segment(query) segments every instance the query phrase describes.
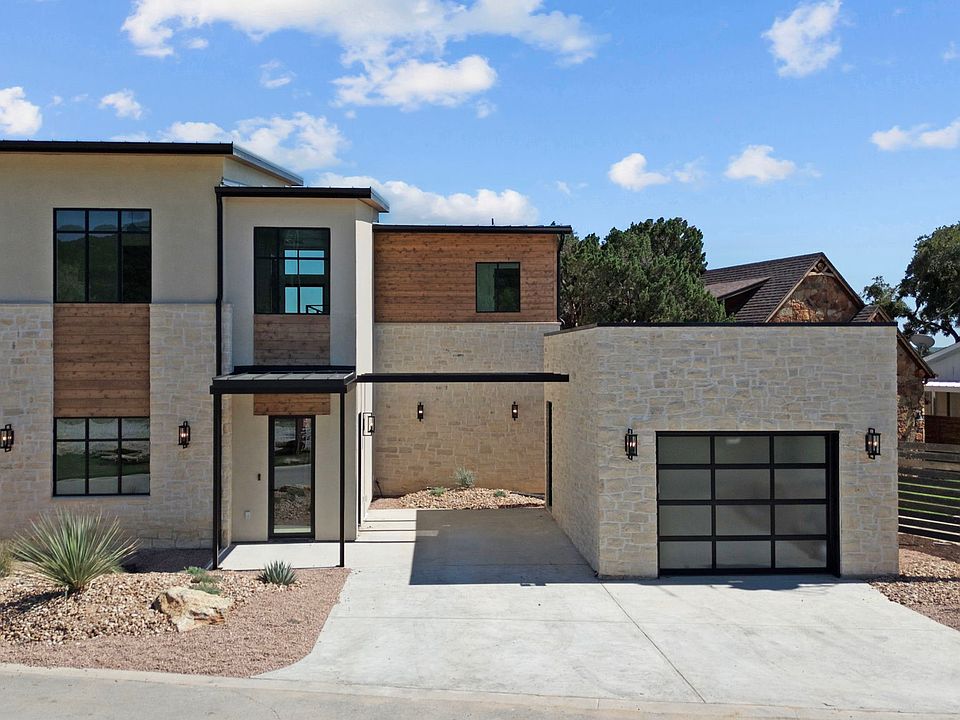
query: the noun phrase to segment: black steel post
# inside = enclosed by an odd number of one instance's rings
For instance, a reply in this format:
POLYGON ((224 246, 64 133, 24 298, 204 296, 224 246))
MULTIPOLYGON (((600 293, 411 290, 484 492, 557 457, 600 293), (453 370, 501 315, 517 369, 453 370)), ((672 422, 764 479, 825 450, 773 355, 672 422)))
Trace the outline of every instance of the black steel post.
POLYGON ((339 465, 340 477, 339 504, 340 523, 339 542, 340 557, 339 566, 345 568, 345 489, 346 485, 345 474, 345 459, 346 455, 345 436, 345 391, 340 391, 340 411, 339 415, 340 443, 340 461, 339 465))

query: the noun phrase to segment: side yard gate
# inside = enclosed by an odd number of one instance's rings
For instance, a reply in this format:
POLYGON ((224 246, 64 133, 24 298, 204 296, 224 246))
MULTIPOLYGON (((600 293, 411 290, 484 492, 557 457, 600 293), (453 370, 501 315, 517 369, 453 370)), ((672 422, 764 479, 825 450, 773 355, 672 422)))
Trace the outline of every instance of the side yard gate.
POLYGON ((899 449, 899 528, 901 532, 939 539, 960 542, 960 445, 952 445, 928 443, 901 443, 899 449))

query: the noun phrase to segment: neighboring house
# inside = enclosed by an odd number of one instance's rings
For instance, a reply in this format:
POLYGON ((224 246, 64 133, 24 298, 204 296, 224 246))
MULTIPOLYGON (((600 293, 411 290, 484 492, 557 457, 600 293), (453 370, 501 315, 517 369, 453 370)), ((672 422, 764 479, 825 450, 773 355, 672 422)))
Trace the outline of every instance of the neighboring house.
MULTIPOLYGON (((739 323, 780 323, 784 322, 847 323, 891 322, 880 308, 865 304, 822 252, 803 255, 707 270, 703 277, 707 290, 723 303, 727 312, 739 323)), ((904 440, 923 441, 923 413, 924 383, 934 377, 935 373, 903 335, 898 333, 897 369, 898 373, 898 436, 904 440)))
POLYGON ((865 453, 867 430, 895 434, 896 330, 886 323, 672 326, 558 329, 558 251, 566 226, 437 226, 380 224, 388 205, 370 188, 303 187, 300 177, 229 144, 99 143, 0 141, 0 426, 0 536, 24 530, 38 514, 62 508, 103 512, 151 547, 212 547, 215 560, 234 542, 330 540, 354 540, 373 497, 448 483, 458 465, 475 471, 481 484, 544 494, 555 518, 599 574, 652 577, 662 572, 825 571, 854 575, 893 572, 897 566, 896 453, 865 453))
POLYGON ((960 444, 960 342, 929 354, 925 359, 937 376, 936 380, 927 383, 926 416, 926 431, 928 443, 960 444))

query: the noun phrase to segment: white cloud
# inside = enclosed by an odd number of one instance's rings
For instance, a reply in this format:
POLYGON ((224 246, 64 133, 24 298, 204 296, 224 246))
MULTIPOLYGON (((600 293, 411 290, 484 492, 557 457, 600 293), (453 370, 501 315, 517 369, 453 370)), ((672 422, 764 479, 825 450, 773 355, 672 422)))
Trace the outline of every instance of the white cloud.
MULTIPOLYGON (((647 158, 642 153, 632 153, 609 167, 608 174, 609 179, 616 184, 626 189, 639 191, 651 186, 665 184, 675 181, 686 184, 698 182, 704 178, 706 174, 702 167, 701 159, 686 163, 678 170, 659 172, 647 171, 647 158)), ((563 188, 557 187, 563 192, 563 188)))
POLYGON ((290 71, 286 69, 280 61, 276 60, 272 60, 259 66, 261 70, 260 83, 262 87, 269 89, 276 89, 285 86, 292 82, 295 75, 290 71))
POLYGON ((877 131, 872 134, 870 140, 882 151, 894 151, 906 148, 933 149, 953 149, 960 145, 960 117, 944 127, 937 129, 931 129, 929 124, 921 124, 906 130, 896 126, 884 131, 877 131))
POLYGON ((567 196, 572 196, 572 191, 568 183, 564 181, 558 180, 554 182, 557 190, 567 196))
POLYGON ((39 107, 26 99, 25 91, 19 86, 0 89, 0 133, 7 135, 17 135, 30 136, 37 132, 42 124, 42 115, 39 107))
POLYGON ((323 185, 357 187, 372 187, 387 199, 391 207, 390 217, 392 222, 442 222, 456 224, 489 224, 492 218, 497 225, 530 224, 537 222, 538 212, 528 197, 512 189, 499 191, 480 189, 471 194, 465 193, 453 193, 448 195, 427 191, 406 182, 398 180, 380 181, 370 176, 344 176, 327 173, 319 178, 318 182, 323 185))
POLYGON ((608 171, 609 180, 626 189, 638 191, 650 186, 669 183, 671 178, 663 173, 646 171, 647 160, 642 153, 632 153, 621 160, 611 165, 608 171))
POLYGON ((254 118, 240 121, 229 131, 214 123, 193 121, 177 122, 158 134, 158 140, 177 142, 235 142, 250 151, 279 164, 297 171, 314 170, 338 164, 340 160, 337 154, 349 144, 337 126, 332 124, 324 117, 298 112, 288 117, 254 118))
MULTIPOLYGON (((786 179, 797 170, 795 163, 788 160, 780 160, 771 156, 774 148, 768 145, 750 145, 738 156, 731 157, 729 164, 725 172, 726 177, 736 180, 753 180, 762 184, 786 179)), ((816 171, 810 170, 811 174, 816 175, 816 171)))
POLYGON ((409 108, 424 104, 454 105, 490 87, 497 76, 486 60, 474 55, 453 62, 442 60, 448 44, 473 36, 488 35, 513 38, 556 55, 561 64, 580 63, 593 56, 599 39, 586 29, 579 16, 542 8, 545 0, 475 0, 469 4, 452 0, 365 0, 360 10, 354 0, 271 0, 270 4, 259 0, 139 0, 122 27, 140 53, 160 58, 174 54, 172 40, 177 33, 190 33, 217 23, 225 23, 257 40, 286 29, 335 38, 344 50, 342 61, 346 67, 358 63, 361 73, 339 79, 340 101, 361 104, 394 104, 409 108))
POLYGON ((496 79, 496 73, 485 58, 472 54, 451 65, 441 61, 424 63, 414 59, 393 67, 380 65, 361 75, 340 78, 334 82, 338 86, 337 100, 339 104, 374 105, 398 106, 405 110, 413 110, 424 104, 431 104, 452 107, 460 104, 473 95, 484 92, 492 86, 496 79))
POLYGON ((134 91, 127 89, 123 89, 107 95, 101 98, 99 105, 101 109, 109 108, 113 109, 117 117, 122 118, 130 118, 139 119, 142 115, 143 107, 135 98, 134 91))
POLYGON ((786 18, 777 18, 769 29, 762 36, 771 42, 770 51, 779 62, 778 72, 781 76, 802 77, 824 69, 841 51, 840 41, 832 35, 838 21, 841 4, 840 0, 830 0, 814 4, 801 4, 786 18))
POLYGON ((950 41, 946 49, 941 56, 944 62, 950 62, 959 58, 960 58, 960 51, 954 41, 950 41))
POLYGON ((187 49, 198 50, 206 49, 209 45, 208 39, 200 37, 194 37, 186 40, 184 44, 187 49))
POLYGON ((476 105, 476 116, 481 119, 488 117, 496 111, 496 105, 486 100, 479 100, 476 105))

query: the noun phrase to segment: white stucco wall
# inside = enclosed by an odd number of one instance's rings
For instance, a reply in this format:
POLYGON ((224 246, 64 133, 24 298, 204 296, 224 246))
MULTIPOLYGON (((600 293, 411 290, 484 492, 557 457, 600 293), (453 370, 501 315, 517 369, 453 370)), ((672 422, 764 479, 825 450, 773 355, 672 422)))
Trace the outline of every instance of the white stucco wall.
MULTIPOLYGON (((371 208, 358 200, 324 199, 229 198, 224 198, 224 299, 234 306, 234 361, 237 366, 253 364, 254 264, 254 227, 306 227, 329 228, 331 233, 330 280, 331 365, 354 365, 357 359, 358 333, 357 307, 358 293, 356 265, 358 251, 356 244, 358 234, 364 226, 370 227, 379 215, 371 208)), ((372 295, 372 276, 369 291, 372 295)))
POLYGON ((554 403, 554 517, 602 576, 656 576, 657 569, 656 433, 666 431, 838 431, 840 440, 840 571, 856 577, 897 571, 896 333, 893 327, 860 325, 845 328, 809 326, 733 326, 590 328, 546 337, 546 371, 570 373, 570 384, 548 384, 545 397, 554 403), (884 453, 871 461, 864 452, 864 434, 870 426, 884 433, 884 453), (629 426, 638 433, 639 454, 632 462, 625 457, 622 437, 629 426), (594 511, 591 496, 598 481, 598 505, 594 511))

